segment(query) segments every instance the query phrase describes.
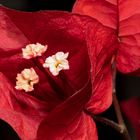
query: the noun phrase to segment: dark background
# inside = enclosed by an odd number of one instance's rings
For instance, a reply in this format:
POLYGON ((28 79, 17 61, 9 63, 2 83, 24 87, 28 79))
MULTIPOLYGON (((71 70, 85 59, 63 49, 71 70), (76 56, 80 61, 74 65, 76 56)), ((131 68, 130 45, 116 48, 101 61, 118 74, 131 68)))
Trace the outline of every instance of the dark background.
MULTIPOLYGON (((76 0, 0 0, 0 4, 1 4, 10 8, 11 8, 24 11, 29 11, 48 10, 60 10, 71 11, 73 5, 75 1, 76 0)), ((116 86, 117 91, 117 95, 120 101, 127 99, 133 96, 138 96, 139 94, 140 88, 139 84, 140 82, 140 78, 131 76, 126 76, 122 74, 118 73, 117 76, 116 83, 117 81, 117 88, 116 86)), ((116 131, 109 127, 97 122, 98 131, 99 135, 99 140, 121 140, 121 136, 116 131)), ((20 140, 14 130, 5 122, 1 120, 0 121, 0 140, 20 140)), ((116 121, 116 117, 113 106, 111 106, 107 111, 100 115, 106 117, 115 121, 116 121)), ((135 137, 133 130, 130 125, 125 118, 126 123, 133 138, 133 140, 136 140, 135 137)))

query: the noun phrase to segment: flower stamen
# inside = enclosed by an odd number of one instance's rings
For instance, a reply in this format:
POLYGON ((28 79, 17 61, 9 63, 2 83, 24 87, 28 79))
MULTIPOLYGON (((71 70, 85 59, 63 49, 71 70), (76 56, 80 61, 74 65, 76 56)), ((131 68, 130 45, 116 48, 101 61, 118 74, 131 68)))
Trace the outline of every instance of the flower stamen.
POLYGON ((49 69, 52 74, 52 75, 57 76, 61 70, 68 70, 69 68, 69 63, 67 59, 69 54, 70 53, 58 52, 56 54, 51 56, 47 58, 46 59, 44 64, 43 65, 44 67, 49 68, 49 69))
POLYGON ((22 71, 20 72, 22 73, 18 73, 16 78, 17 82, 16 80, 16 84, 15 88, 18 90, 25 90, 25 92, 29 92, 34 90, 33 86, 39 82, 39 76, 38 76, 33 68, 29 68, 31 69, 25 69, 22 71))
POLYGON ((41 43, 37 43, 35 44, 29 44, 24 48, 22 50, 23 58, 28 59, 34 58, 35 57, 40 56, 46 51, 48 46, 46 44, 45 46, 40 44, 41 43))

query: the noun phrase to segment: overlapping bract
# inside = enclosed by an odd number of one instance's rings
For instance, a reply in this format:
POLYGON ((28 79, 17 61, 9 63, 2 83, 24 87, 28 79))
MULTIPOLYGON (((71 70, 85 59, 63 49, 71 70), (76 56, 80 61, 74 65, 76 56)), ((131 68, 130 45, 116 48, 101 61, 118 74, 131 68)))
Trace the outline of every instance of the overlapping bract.
POLYGON ((91 117, 84 112, 85 108, 95 114, 100 113, 107 109, 110 105, 112 101, 112 89, 111 66, 111 60, 116 51, 117 45, 117 39, 114 30, 105 27, 95 20, 88 17, 64 12, 52 12, 46 11, 30 13, 23 12, 19 12, 2 7, 0 7, 0 84, 0 118, 9 123, 16 131, 22 140, 65 140, 70 138, 74 140, 97 140, 98 138, 95 124, 91 117), (70 69, 67 71, 61 71, 58 76, 53 76, 42 66, 45 60, 46 56, 50 56, 62 50, 64 53, 69 52, 69 63, 70 69), (33 91, 27 94, 23 91, 19 91, 15 89, 16 77, 17 73, 21 72, 25 67, 28 68, 33 67, 39 77, 39 83, 35 86, 33 91), (46 52, 40 57, 25 60, 22 56, 22 48, 28 44, 37 43, 46 44, 49 46, 46 52))
POLYGON ((73 12, 75 13, 79 13, 84 15, 88 15, 96 19, 106 26, 115 29, 119 39, 120 43, 118 50, 117 59, 117 66, 118 70, 124 73, 129 73, 133 72, 135 75, 139 75, 140 63, 140 25, 139 27, 140 21, 140 1, 136 0, 77 0, 73 8, 73 12))
MULTIPOLYGON (((116 61, 118 70, 121 72, 126 73, 131 73, 131 74, 139 76, 140 74, 140 22, 140 1, 138 0, 77 0, 73 8, 73 12, 75 13, 79 13, 85 15, 91 16, 99 21, 104 25, 108 27, 110 27, 116 30, 116 32, 119 41, 117 57, 116 61)), ((130 101, 126 101, 122 102, 122 108, 124 112, 135 129, 137 134, 138 139, 140 139, 139 136, 139 125, 140 127, 139 121, 140 117, 139 112, 139 103, 140 99, 138 98, 136 99, 130 99, 130 101), (130 114, 130 109, 131 111, 133 107, 133 113, 131 112, 130 114)))

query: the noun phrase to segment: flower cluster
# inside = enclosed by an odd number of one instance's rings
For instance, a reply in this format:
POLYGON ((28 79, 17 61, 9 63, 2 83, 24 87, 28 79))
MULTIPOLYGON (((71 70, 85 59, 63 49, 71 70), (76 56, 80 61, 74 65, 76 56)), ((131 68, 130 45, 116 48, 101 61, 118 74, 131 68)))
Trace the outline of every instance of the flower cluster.
MULTIPOLYGON (((15 88, 18 90, 25 90, 25 92, 29 92, 34 90, 33 86, 39 82, 39 77, 33 68, 28 68, 30 69, 25 69, 19 73, 17 74, 16 81, 17 79, 15 88)), ((67 59, 69 54, 70 53, 58 52, 54 55, 47 57, 44 64, 43 63, 43 67, 48 68, 49 68, 49 71, 53 74, 51 75, 57 76, 61 70, 65 70, 69 69, 69 63, 67 59)), ((42 56, 42 54, 46 52, 48 46, 46 44, 45 46, 40 44, 41 43, 38 43, 34 44, 30 44, 26 46, 26 47, 22 49, 22 52, 23 58, 28 59, 34 58, 38 56, 42 56)))
POLYGON ((9 124, 17 133, 22 140, 56 140, 60 139, 85 140, 98 140, 96 125, 93 119, 89 114, 99 114, 106 110, 112 103, 112 74, 111 59, 113 54, 115 54, 118 46, 118 41, 116 36, 114 30, 105 27, 97 21, 89 17, 65 12, 53 11, 32 12, 31 14, 27 12, 22 13, 0 6, 0 56, 0 95, 0 118, 9 124), (20 45, 25 43, 28 40, 35 40, 33 39, 39 40, 42 42, 47 39, 51 46, 37 43, 30 43, 24 46, 20 45), (16 90, 22 90, 26 92, 34 91, 34 94, 30 95, 22 94, 18 95, 16 90), (69 65, 71 70, 65 75, 57 75, 60 73, 69 68, 69 65), (29 27, 32 27, 34 21, 36 25, 31 32, 29 27), (23 62, 19 56, 19 51, 21 51, 23 62), (36 63, 32 63, 34 60, 40 64, 36 66, 36 63), (12 88, 15 83, 16 89, 12 88), (18 70, 21 66, 22 63, 22 69, 18 70), (8 68, 12 68, 10 72, 8 68), (47 76, 51 74, 51 78, 47 76), (71 51, 64 51, 67 49, 71 51))

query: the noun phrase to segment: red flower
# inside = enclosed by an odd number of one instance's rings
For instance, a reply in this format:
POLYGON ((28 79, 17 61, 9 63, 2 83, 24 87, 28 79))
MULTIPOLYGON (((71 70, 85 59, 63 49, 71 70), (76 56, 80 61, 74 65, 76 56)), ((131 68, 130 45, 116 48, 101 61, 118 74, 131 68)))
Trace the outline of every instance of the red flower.
POLYGON ((120 42, 120 45, 118 49, 117 58, 117 66, 118 70, 124 73, 136 72, 134 73, 138 74, 140 71, 140 40, 139 42, 140 36, 140 28, 139 23, 140 25, 140 1, 138 0, 77 0, 73 8, 73 12, 91 16, 99 21, 104 25, 108 27, 110 27, 116 30, 116 33, 120 42))
POLYGON ((115 54, 117 41, 114 30, 105 27, 95 20, 86 16, 82 16, 65 12, 54 12, 46 11, 30 13, 11 10, 0 6, 0 84, 0 118, 9 123, 16 131, 22 140, 60 140, 64 139, 81 140, 97 140, 97 133, 95 124, 91 117, 87 114, 86 114, 84 110, 88 110, 95 114, 101 113, 109 107, 112 101, 112 94, 111 61, 113 55, 115 54), (53 76, 47 69, 42 66, 44 63, 46 58, 61 51, 65 53, 69 52, 68 58, 70 69, 68 70, 60 71, 59 75, 53 76), (34 90, 28 93, 15 89, 16 79, 16 75, 26 68, 30 68, 32 67, 39 77, 39 83, 34 85, 34 90), (42 54, 42 56, 30 59, 24 59, 22 56, 22 49, 28 44, 35 44, 36 42, 49 45, 47 51, 42 54))
MULTIPOLYGON (((92 17, 99 21, 104 25, 108 27, 110 27, 116 30, 116 35, 118 35, 119 43, 120 41, 117 56, 117 67, 120 72, 134 74, 139 76, 140 74, 140 22, 140 1, 138 0, 77 0, 73 8, 73 12, 91 16, 92 17)), ((139 133, 140 131, 140 124, 139 126, 140 115, 137 115, 140 113, 139 109, 139 105, 138 102, 140 102, 140 99, 130 99, 130 101, 126 101, 122 102, 122 108, 125 113, 135 129, 137 134, 138 140, 140 139, 139 133)))

